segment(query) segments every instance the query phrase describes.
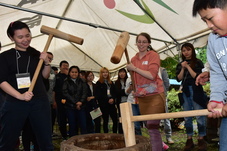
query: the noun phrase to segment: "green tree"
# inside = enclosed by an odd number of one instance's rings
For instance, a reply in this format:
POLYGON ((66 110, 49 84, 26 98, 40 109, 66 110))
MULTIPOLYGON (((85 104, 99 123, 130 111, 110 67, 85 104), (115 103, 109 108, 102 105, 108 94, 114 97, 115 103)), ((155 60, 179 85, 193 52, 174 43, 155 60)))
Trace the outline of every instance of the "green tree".
POLYGON ((204 63, 208 62, 207 61, 207 56, 206 55, 207 49, 206 45, 205 47, 199 48, 196 49, 197 58, 198 58, 204 63))
POLYGON ((168 57, 164 60, 161 60, 161 66, 165 68, 166 68, 168 74, 170 79, 175 79, 176 77, 176 73, 175 75, 176 70, 176 66, 178 63, 179 58, 177 54, 176 56, 172 57, 168 57))
MULTIPOLYGON (((161 66, 165 68, 166 68, 168 74, 170 79, 175 79, 176 77, 176 73, 175 75, 176 69, 176 65, 178 64, 179 60, 179 55, 175 55, 174 57, 167 57, 166 59, 162 60, 161 61, 161 66)), ((196 52, 197 58, 201 60, 204 63, 208 62, 207 61, 206 53, 207 49, 206 45, 205 47, 200 48, 196 48, 196 52)))

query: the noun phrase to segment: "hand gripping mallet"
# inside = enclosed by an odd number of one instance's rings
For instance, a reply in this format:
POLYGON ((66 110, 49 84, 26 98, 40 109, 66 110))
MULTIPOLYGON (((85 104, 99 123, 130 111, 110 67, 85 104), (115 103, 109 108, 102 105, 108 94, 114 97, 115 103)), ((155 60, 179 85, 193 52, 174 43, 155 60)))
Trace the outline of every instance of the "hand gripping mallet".
MULTIPOLYGON (((66 40, 70 42, 72 42, 82 45, 83 43, 83 39, 69 34, 65 33, 54 28, 48 27, 43 25, 40 30, 42 34, 43 33, 49 35, 48 38, 47 42, 43 51, 43 52, 47 52, 48 49, 50 45, 52 38, 55 37, 66 40)), ((28 91, 31 92, 33 91, 37 78, 42 66, 43 62, 43 61, 44 60, 40 59, 36 69, 30 86, 28 91)))

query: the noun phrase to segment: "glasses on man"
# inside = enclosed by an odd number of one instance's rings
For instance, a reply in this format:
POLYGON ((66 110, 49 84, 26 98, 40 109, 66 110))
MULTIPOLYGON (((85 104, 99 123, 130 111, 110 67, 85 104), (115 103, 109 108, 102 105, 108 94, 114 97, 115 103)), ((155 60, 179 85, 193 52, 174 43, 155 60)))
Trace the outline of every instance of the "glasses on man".
POLYGON ((145 44, 149 42, 147 41, 138 41, 135 43, 140 44, 142 44, 140 43, 145 44))

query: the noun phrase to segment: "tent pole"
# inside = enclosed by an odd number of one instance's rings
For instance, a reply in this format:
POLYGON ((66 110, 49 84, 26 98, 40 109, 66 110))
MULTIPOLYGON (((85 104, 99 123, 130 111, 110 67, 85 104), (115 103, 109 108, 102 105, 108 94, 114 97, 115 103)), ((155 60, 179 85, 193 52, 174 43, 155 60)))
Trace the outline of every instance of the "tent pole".
POLYGON ((143 12, 147 15, 161 28, 166 34, 170 36, 173 41, 177 44, 178 44, 178 41, 171 35, 170 34, 170 33, 165 30, 157 21, 158 20, 154 20, 156 19, 152 17, 143 7, 138 0, 134 0, 135 3, 141 8, 143 12))

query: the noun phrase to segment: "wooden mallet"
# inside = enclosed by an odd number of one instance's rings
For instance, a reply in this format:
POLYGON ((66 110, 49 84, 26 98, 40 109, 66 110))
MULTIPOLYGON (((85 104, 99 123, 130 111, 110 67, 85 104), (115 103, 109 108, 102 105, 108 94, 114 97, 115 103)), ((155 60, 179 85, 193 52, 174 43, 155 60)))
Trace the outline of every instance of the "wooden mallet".
MULTIPOLYGON (((129 38, 129 33, 125 31, 126 32, 122 32, 120 35, 118 40, 114 51, 111 57, 110 61, 115 64, 118 64, 120 61, 122 57, 124 52, 125 52, 126 59, 128 64, 130 64, 130 61, 127 49, 127 45, 130 37, 129 38)), ((133 90, 135 91, 135 85, 133 75, 131 71, 130 72, 131 78, 133 90)))
MULTIPOLYGON (((120 104, 121 119, 124 135, 124 136, 126 147, 132 146, 136 144, 135 135, 134 122, 139 121, 157 120, 173 118, 194 117, 192 116, 206 116, 211 113, 206 109, 198 110, 184 111, 168 113, 151 114, 145 115, 133 116, 131 103, 127 102, 120 104)), ((220 108, 216 108, 217 111, 221 112, 222 109, 220 108)))
POLYGON ((126 47, 128 43, 130 36, 129 38, 129 33, 127 32, 122 32, 120 35, 119 39, 118 40, 114 51, 111 57, 110 61, 115 64, 118 64, 120 61, 124 52, 125 52, 126 58, 127 59, 127 63, 131 63, 130 62, 127 51, 126 47))
MULTIPOLYGON (((83 43, 83 39, 69 34, 65 33, 54 28, 48 27, 43 25, 40 30, 42 34, 43 33, 49 35, 48 38, 47 42, 43 51, 43 52, 47 52, 48 49, 50 45, 52 38, 55 37, 66 40, 70 42, 72 42, 82 45, 83 43)), ((37 78, 42 66, 43 62, 43 61, 44 60, 40 59, 36 69, 30 86, 28 91, 31 92, 33 91, 37 78)))

